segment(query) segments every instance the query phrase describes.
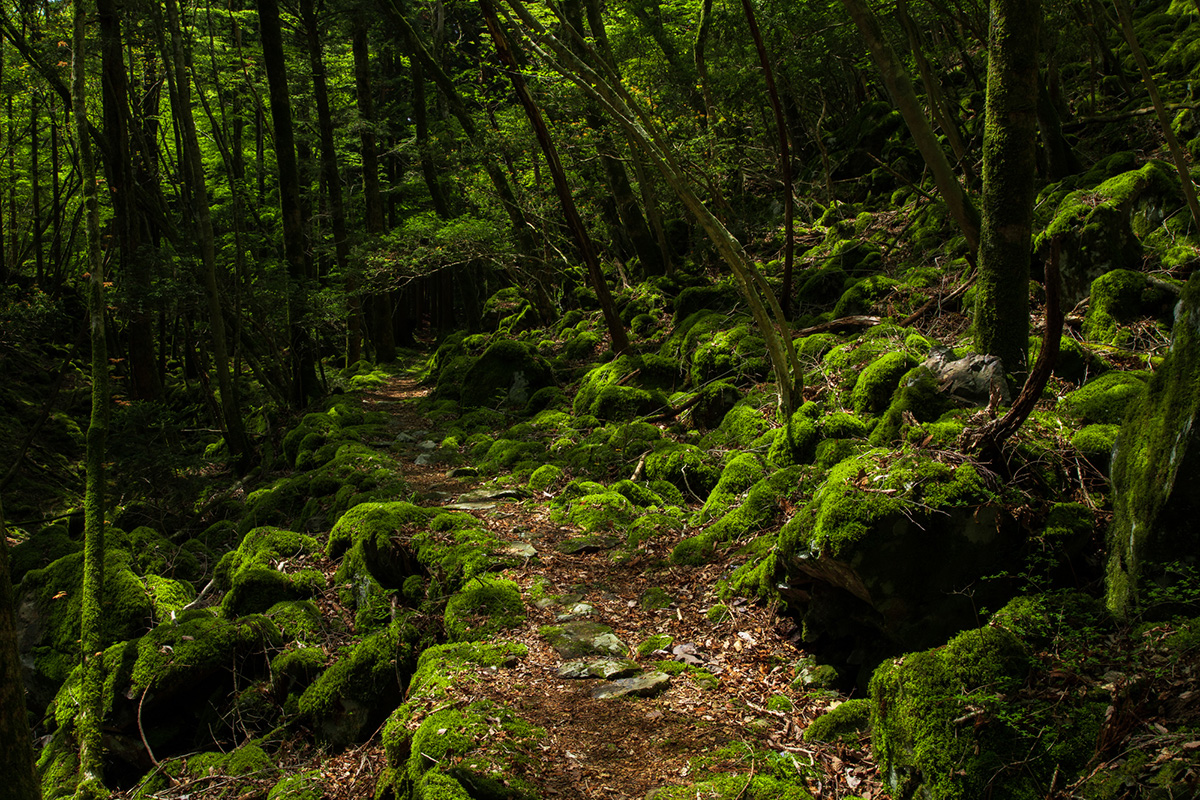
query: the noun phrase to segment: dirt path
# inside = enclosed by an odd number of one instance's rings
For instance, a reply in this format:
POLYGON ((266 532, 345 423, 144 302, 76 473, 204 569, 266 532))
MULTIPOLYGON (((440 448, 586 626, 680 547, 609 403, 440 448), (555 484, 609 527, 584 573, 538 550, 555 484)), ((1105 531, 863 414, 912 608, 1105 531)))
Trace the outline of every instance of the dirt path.
MULTIPOLYGON (((527 777, 548 797, 641 798, 658 786, 687 784, 695 760, 738 742, 797 766, 814 798, 880 797, 879 778, 864 746, 806 744, 801 736, 810 722, 842 697, 793 685, 797 661, 805 655, 787 638, 792 626, 768 608, 733 600, 722 612, 716 586, 729 567, 720 562, 700 567, 669 566, 667 556, 682 535, 655 538, 633 557, 621 563, 608 551, 567 554, 555 548, 581 532, 551 519, 548 495, 522 501, 498 500, 492 508, 469 511, 502 540, 536 549, 537 555, 502 573, 521 587, 529 615, 524 625, 503 637, 528 646, 529 654, 510 669, 478 669, 477 680, 461 681, 462 701, 492 699, 515 710, 526 721, 547 731, 539 762, 527 777), (593 699, 592 692, 602 680, 559 678, 564 660, 539 630, 579 616, 608 626, 645 670, 667 660, 694 667, 671 676, 669 687, 656 696, 623 700, 593 699), (651 636, 671 636, 668 647, 639 656, 635 648, 651 636)), ((445 466, 416 464, 420 446, 413 442, 396 455, 406 479, 424 506, 487 484, 447 477, 445 466)), ((424 393, 412 380, 402 378, 363 397, 364 408, 389 412, 393 433, 431 430, 433 426, 418 414, 414 401, 424 393)), ((369 745, 325 765, 329 772, 363 770, 362 760, 383 757, 369 745)), ((721 771, 750 775, 765 768, 751 754, 717 765, 721 771)))

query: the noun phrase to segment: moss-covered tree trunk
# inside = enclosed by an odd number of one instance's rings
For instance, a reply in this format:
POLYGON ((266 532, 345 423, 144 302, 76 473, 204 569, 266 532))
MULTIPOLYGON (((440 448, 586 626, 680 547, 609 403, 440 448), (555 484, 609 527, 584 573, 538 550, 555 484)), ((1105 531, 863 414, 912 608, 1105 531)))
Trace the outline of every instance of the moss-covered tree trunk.
POLYGON ((1039 0, 992 0, 984 139, 983 193, 984 205, 979 254, 979 274, 974 315, 976 350, 1000 357, 1007 372, 1024 372, 1028 347, 1032 217, 1036 163, 1038 77, 1037 44, 1041 8, 1039 0))
POLYGON ((890 94, 912 135, 916 145, 933 176, 936 185, 952 216, 965 237, 972 253, 978 248, 980 234, 978 213, 963 190, 917 98, 910 79, 899 57, 883 33, 877 19, 864 0, 841 0, 859 30, 890 94))
POLYGON ((85 542, 81 610, 82 694, 77 724, 80 749, 80 783, 77 797, 104 797, 101 735, 103 674, 101 655, 104 538, 105 534, 105 454, 110 393, 104 315, 104 265, 101 252, 96 170, 86 114, 86 0, 74 0, 72 84, 72 108, 82 181, 86 239, 86 280, 91 351, 91 416, 86 436, 85 521, 85 542))
POLYGON ((526 86, 514 53, 502 31, 491 0, 481 0, 480 4, 498 55, 510 72, 510 77, 519 100, 535 132, 548 164, 564 215, 586 265, 590 281, 596 293, 611 340, 612 350, 619 354, 629 349, 628 337, 614 304, 590 237, 578 212, 556 149, 540 112, 526 86))
POLYGON ((41 795, 35 767, 18 651, 14 611, 14 598, 11 584, 6 531, 2 505, 0 505, 0 744, 0 775, 6 780, 0 795, 13 800, 37 800, 41 795))

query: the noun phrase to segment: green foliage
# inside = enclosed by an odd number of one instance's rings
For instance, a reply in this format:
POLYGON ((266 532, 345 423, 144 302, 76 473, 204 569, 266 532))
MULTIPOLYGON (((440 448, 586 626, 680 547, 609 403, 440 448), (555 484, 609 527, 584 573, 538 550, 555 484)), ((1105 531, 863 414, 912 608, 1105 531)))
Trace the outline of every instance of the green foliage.
POLYGON ((478 577, 452 596, 447 604, 444 618, 446 633, 453 641, 471 641, 486 640, 503 630, 517 626, 526 618, 520 591, 516 584, 508 580, 478 577))

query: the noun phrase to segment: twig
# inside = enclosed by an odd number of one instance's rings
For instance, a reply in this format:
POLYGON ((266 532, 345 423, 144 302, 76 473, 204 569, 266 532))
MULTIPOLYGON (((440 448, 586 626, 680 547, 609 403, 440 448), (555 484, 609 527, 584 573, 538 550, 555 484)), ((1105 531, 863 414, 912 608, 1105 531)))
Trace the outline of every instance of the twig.
POLYGON ((142 723, 142 707, 147 693, 151 685, 149 682, 143 691, 137 709, 137 717, 136 721, 141 740, 151 761, 154 765, 156 769, 160 766, 160 762, 156 758, 147 740, 142 723))

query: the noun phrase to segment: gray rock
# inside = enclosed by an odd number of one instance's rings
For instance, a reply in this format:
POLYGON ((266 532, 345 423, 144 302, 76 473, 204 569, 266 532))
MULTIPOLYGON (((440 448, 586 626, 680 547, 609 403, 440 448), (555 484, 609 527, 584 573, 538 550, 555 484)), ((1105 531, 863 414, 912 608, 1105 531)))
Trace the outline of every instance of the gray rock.
POLYGON ((556 619, 560 622, 576 619, 590 615, 596 612, 595 607, 588 603, 581 602, 573 604, 566 612, 559 615, 556 619))
POLYGON ((591 620, 575 620, 559 625, 545 627, 541 631, 553 648, 564 658, 580 658, 591 655, 608 655, 622 657, 628 652, 628 648, 613 634, 612 629, 605 625, 591 620))
POLYGON ((431 440, 424 440, 419 443, 418 447, 423 450, 428 451, 436 450, 438 446, 438 443, 431 440))
POLYGON ((633 676, 641 671, 641 666, 629 660, 604 657, 599 659, 587 660, 579 660, 567 662, 559 667, 556 674, 559 678, 570 679, 601 678, 608 680, 621 679, 633 676))
POLYGON ((922 365, 932 373, 942 392, 958 400, 974 405, 988 405, 993 386, 997 387, 1002 402, 1008 403, 1010 398, 1000 359, 994 356, 971 353, 964 357, 956 359, 952 349, 935 345, 922 365))
POLYGON ((653 671, 637 676, 615 680, 597 687, 592 692, 592 698, 603 699, 627 696, 644 697, 652 697, 667 689, 670 683, 670 678, 665 672, 653 671))
POLYGON ((527 559, 533 558, 537 556, 537 550, 533 546, 526 543, 512 543, 504 547, 501 551, 502 554, 527 559))
POLYGON ((418 455, 414 461, 415 465, 422 466, 426 466, 435 463, 435 457, 431 454, 427 453, 423 453, 418 455))

